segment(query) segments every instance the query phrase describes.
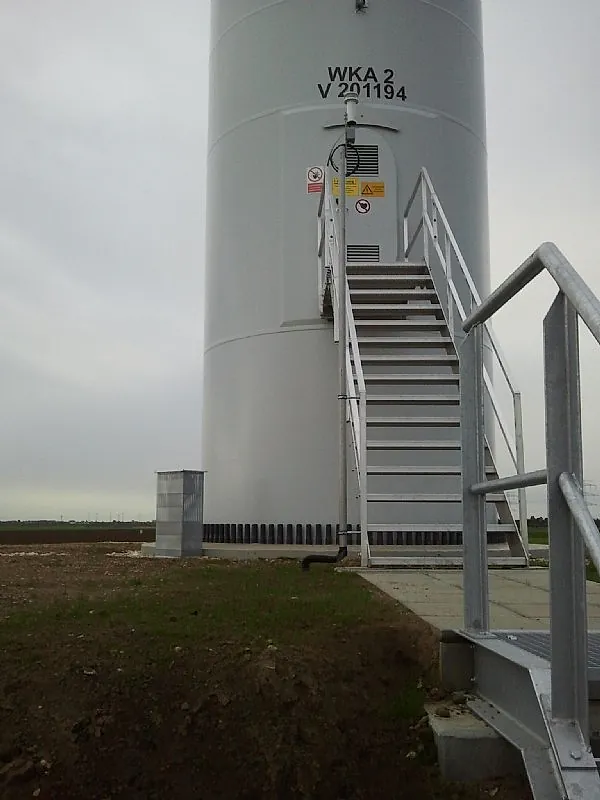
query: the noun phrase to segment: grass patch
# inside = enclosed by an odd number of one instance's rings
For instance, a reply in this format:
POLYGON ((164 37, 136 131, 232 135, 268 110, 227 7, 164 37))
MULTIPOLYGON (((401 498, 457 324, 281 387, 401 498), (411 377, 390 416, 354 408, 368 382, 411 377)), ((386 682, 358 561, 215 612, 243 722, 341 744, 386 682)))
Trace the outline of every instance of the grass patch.
POLYGON ((587 580, 596 582, 600 582, 600 577, 597 570, 593 563, 587 561, 586 566, 586 576, 587 580))
POLYGON ((548 534, 547 529, 529 529, 529 543, 539 545, 548 545, 548 534))
POLYGON ((269 638, 282 643, 299 642, 308 639, 317 627, 325 635, 382 615, 382 606, 375 601, 369 588, 355 575, 315 569, 303 574, 296 564, 267 565, 259 563, 247 565, 198 562, 181 562, 162 575, 128 579, 108 597, 92 599, 85 596, 74 600, 57 599, 45 605, 23 607, 14 611, 0 628, 0 646, 7 648, 51 626, 58 638, 74 633, 87 638, 110 629, 133 630, 138 638, 156 639, 158 651, 166 652, 175 645, 181 646, 222 640, 225 631, 226 638, 249 644, 269 638))

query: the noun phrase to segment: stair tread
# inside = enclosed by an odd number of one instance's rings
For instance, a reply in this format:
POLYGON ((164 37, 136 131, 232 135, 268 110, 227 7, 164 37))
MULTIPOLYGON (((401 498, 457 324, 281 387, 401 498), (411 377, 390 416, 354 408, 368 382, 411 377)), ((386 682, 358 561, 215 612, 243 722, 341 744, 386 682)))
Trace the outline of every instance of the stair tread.
POLYGON ((447 327, 445 320, 440 319, 432 320, 423 320, 419 321, 411 320, 394 320, 378 319, 374 320, 360 319, 356 321, 356 327, 363 327, 367 326, 380 327, 390 326, 388 327, 415 328, 430 327, 434 328, 443 327, 447 327))
POLYGON ((458 405, 460 402, 459 394, 454 395, 367 395, 367 403, 395 403, 406 404, 413 403, 417 404, 421 403, 429 405, 442 404, 454 404, 458 405))
POLYGON ((381 274, 348 274, 348 280, 353 283, 357 282, 358 284, 373 281, 379 282, 396 281, 400 283, 405 282, 420 281, 432 284, 433 282, 432 277, 426 273, 418 273, 410 274, 406 273, 398 274, 381 274))
POLYGON ((372 288, 354 287, 350 286, 350 292, 351 296, 357 294, 369 297, 388 297, 398 295, 402 297, 412 298, 419 297, 428 297, 437 298, 437 294, 435 290, 428 287, 422 288, 395 288, 387 287, 372 288))
POLYGON ((431 337, 421 337, 413 338, 398 336, 357 336, 359 344, 376 344, 380 345, 393 344, 400 346, 439 345, 450 345, 454 342, 450 336, 431 337))
POLYGON ((367 449, 395 449, 399 450, 416 449, 430 449, 434 450, 438 449, 461 450, 461 442, 448 440, 392 440, 367 440, 367 449))
POLYGON ((458 356, 454 354, 407 354, 403 355, 383 354, 366 354, 360 359, 363 361, 388 362, 392 361, 400 363, 416 360, 419 363, 430 364, 442 361, 442 363, 454 363, 458 362, 458 356))
MULTIPOLYGON (((431 475, 454 476, 460 477, 462 474, 461 466, 399 466, 377 465, 367 466, 367 475, 431 475)), ((496 470, 492 467, 486 467, 486 475, 496 477, 496 470)))
POLYGON ((403 313, 409 311, 424 311, 441 312, 441 305, 433 303, 410 303, 383 303, 379 304, 369 303, 353 303, 353 310, 376 310, 399 311, 403 313))
POLYGON ((379 382, 418 383, 459 383, 459 374, 446 375, 428 374, 417 374, 411 375, 388 373, 382 373, 380 374, 365 374, 364 378, 366 383, 371 382, 375 383, 379 382))
MULTIPOLYGON (((368 524, 368 532, 435 532, 462 532, 463 528, 462 523, 451 523, 447 524, 443 523, 420 524, 400 523, 383 523, 379 524, 368 524)), ((512 524, 493 523, 486 526, 486 531, 495 533, 502 532, 513 532, 517 529, 512 524)))
MULTIPOLYGON (((427 503, 441 503, 445 502, 452 503, 457 503, 462 501, 462 494, 452 493, 424 493, 420 494, 410 493, 403 494, 385 493, 368 493, 367 497, 368 501, 377 502, 399 502, 416 503, 420 502, 427 503)), ((485 496, 488 503, 495 503, 505 501, 504 494, 490 494, 485 496)))
POLYGON ((456 427, 460 425, 460 417, 432 417, 428 416, 420 417, 398 417, 386 416, 382 417, 378 416, 376 417, 367 417, 367 425, 382 426, 400 426, 419 427, 424 426, 447 427, 456 427))
MULTIPOLYGON (((444 554, 440 555, 414 556, 372 556, 369 563, 373 567, 418 567, 422 568, 457 567, 463 566, 463 557, 444 554)), ((488 567, 493 568, 519 568, 529 566, 525 557, 507 555, 503 557, 489 554, 488 559, 488 567)), ((398 549, 402 549, 401 545, 398 549)))
POLYGON ((411 268, 419 268, 421 269, 426 268, 425 260, 419 261, 403 261, 383 262, 357 261, 349 263, 347 266, 348 271, 355 269, 368 269, 381 272, 388 268, 400 268, 404 269, 411 268))

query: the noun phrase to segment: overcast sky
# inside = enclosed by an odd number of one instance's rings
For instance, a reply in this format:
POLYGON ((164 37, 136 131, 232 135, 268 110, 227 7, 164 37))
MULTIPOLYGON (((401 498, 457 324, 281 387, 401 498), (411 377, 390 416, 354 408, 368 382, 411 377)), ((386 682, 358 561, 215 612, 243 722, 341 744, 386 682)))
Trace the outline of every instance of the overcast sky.
MULTIPOLYGON (((0 0, 0 518, 75 517, 154 517, 154 470, 200 467, 202 311, 205 154, 207 104, 208 0, 0 0)), ((600 14, 599 0, 484 0, 493 286, 499 282, 544 240, 555 240, 596 292, 600 293, 597 237, 600 208, 596 186, 600 172, 597 49, 600 14)), ((495 327, 523 392, 528 468, 543 466, 542 318, 553 297, 551 281, 540 279, 498 319, 495 327)), ((600 425, 596 423, 599 356, 585 336, 582 347, 587 480, 600 483, 600 425)))

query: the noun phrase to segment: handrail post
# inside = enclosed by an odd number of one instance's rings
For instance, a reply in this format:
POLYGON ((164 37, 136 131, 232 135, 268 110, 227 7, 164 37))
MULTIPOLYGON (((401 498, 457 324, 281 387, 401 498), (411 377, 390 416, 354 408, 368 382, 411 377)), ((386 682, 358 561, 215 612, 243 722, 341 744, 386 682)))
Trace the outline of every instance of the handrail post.
POLYGON ((585 739, 589 742, 587 663, 587 624, 585 554, 583 542, 559 485, 560 475, 565 472, 573 475, 581 485, 583 472, 579 364, 578 320, 576 310, 560 290, 544 320, 544 347, 547 467, 548 471, 548 506, 550 559, 550 614, 552 686, 551 710, 553 719, 577 721, 585 739))
POLYGON ((439 242, 438 231, 438 220, 436 199, 434 195, 432 198, 432 220, 433 238, 435 242, 439 242))
POLYGON ((461 373, 460 390, 461 422, 463 531, 464 629, 484 633, 489 632, 489 602, 486 503, 485 495, 475 495, 470 490, 472 485, 485 481, 484 381, 483 376, 483 326, 477 325, 470 331, 460 348, 460 369, 461 373))
POLYGON ((429 243, 427 225, 426 227, 425 221, 428 217, 428 211, 427 186, 426 182, 422 179, 422 209, 423 231, 423 251, 425 263, 429 268, 429 243))
POLYGON ((445 264, 446 284, 447 294, 448 316, 448 325, 451 337, 453 341, 455 340, 454 319, 454 306, 451 287, 452 281, 452 254, 451 245, 447 230, 445 232, 445 264))
MULTIPOLYGON (((522 407, 521 392, 514 392, 513 399, 515 430, 515 444, 517 464, 517 474, 525 474, 524 438, 523 432, 522 407)), ((519 524, 521 538, 525 552, 526 557, 529 558, 528 519, 527 500, 525 487, 518 490, 519 524)))
POLYGON ((405 262, 408 258, 409 234, 408 212, 406 213, 403 219, 403 236, 404 240, 403 243, 403 255, 405 262))

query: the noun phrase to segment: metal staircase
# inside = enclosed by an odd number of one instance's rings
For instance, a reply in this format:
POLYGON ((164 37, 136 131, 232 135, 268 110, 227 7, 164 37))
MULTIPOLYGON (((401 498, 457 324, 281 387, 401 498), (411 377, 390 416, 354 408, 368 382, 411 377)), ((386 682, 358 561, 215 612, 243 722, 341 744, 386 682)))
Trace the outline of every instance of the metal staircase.
MULTIPOLYGON (((428 247, 424 259, 391 263, 353 263, 347 265, 346 299, 348 340, 347 364, 348 384, 348 414, 359 493, 361 532, 362 566, 460 566, 462 562, 462 516, 459 361, 455 344, 454 315, 465 316, 463 304, 451 278, 443 285, 433 276, 428 247)), ((336 318, 339 255, 338 208, 327 181, 320 207, 320 254, 321 314, 334 320, 334 336, 337 341, 340 321, 336 318)), ((487 496, 489 563, 496 566, 527 565, 527 551, 504 493, 498 492, 487 496)), ((499 478, 490 447, 486 445, 485 458, 487 479, 499 478)), ((514 444, 508 442, 517 469, 520 461, 514 444)), ((526 523, 524 495, 521 499, 521 519, 526 523)), ((507 439, 505 423, 500 419, 500 428, 507 439)), ((492 406, 498 412, 498 403, 493 397, 492 406)), ((416 231, 426 230, 427 220, 416 231)))
MULTIPOLYGON (((367 464, 366 469, 367 514, 371 567, 414 564, 460 565, 463 559, 457 547, 462 541, 461 502, 459 364, 455 348, 433 280, 425 263, 402 262, 388 265, 366 263, 348 266, 348 285, 358 344, 358 353, 366 387, 367 464), (391 545, 442 546, 436 554, 418 556, 395 554, 376 555, 377 551, 391 545)), ((490 508, 488 530, 490 542, 506 541, 510 549, 497 549, 489 559, 494 566, 525 562, 514 519, 504 493, 488 494, 490 508)), ((488 446, 487 451, 487 474, 490 479, 499 477, 488 446)), ((352 354, 353 373, 358 371, 352 354)))

